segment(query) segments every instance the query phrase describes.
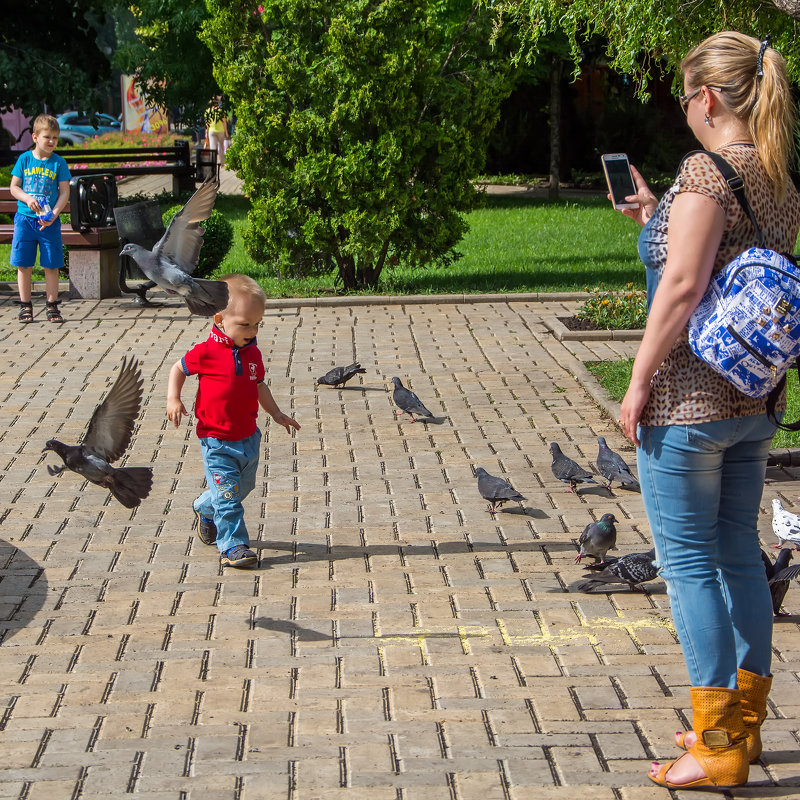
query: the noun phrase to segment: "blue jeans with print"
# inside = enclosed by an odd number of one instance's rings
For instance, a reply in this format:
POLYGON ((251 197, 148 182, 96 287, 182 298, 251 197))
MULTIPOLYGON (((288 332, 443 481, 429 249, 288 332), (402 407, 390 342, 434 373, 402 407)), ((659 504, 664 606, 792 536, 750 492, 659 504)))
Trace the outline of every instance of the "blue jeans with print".
POLYGON ((221 554, 238 545, 249 546, 250 542, 244 519, 243 499, 254 489, 260 451, 261 433, 258 429, 251 437, 236 441, 226 441, 210 437, 200 438, 203 463, 208 489, 194 501, 193 508, 208 519, 212 519, 217 529, 217 545, 221 554))
POLYGON ((653 536, 661 575, 666 580, 674 620, 692 685, 735 688, 737 666, 763 676, 770 674, 773 611, 770 594, 760 554, 757 525, 768 452, 775 429, 764 414, 685 426, 641 426, 637 461, 643 498, 653 536))

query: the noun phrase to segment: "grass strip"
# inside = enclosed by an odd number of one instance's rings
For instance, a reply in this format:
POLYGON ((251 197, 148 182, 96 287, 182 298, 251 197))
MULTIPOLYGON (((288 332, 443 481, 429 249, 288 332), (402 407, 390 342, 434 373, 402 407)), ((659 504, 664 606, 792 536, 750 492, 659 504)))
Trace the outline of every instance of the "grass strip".
MULTIPOLYGON (((633 359, 625 359, 618 361, 586 361, 585 365, 612 399, 617 402, 621 402, 629 385, 633 363, 633 359)), ((787 408, 785 419, 792 423, 800 418, 800 387, 798 383, 798 375, 796 370, 792 370, 787 376, 787 408)), ((778 429, 773 440, 772 448, 793 448, 800 447, 800 432, 791 432, 778 429)))

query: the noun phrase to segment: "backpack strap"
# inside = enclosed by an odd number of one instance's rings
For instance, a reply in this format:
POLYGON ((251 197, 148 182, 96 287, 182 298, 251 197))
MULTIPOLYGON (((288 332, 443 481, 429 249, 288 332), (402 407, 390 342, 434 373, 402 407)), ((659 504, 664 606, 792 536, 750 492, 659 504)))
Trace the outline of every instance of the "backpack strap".
POLYGON ((712 160, 750 220, 755 232, 759 247, 764 247, 764 237, 753 211, 746 197, 743 179, 722 155, 715 152, 703 150, 694 150, 684 156, 679 167, 679 172, 685 160, 691 156, 698 153, 706 155, 712 160))

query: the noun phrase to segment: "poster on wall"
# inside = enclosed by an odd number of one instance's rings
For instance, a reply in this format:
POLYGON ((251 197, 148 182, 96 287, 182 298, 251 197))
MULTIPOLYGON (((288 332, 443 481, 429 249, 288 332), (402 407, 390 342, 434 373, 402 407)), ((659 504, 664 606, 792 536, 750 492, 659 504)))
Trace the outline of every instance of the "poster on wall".
POLYGON ((123 130, 128 133, 166 133, 168 129, 166 112, 162 108, 148 106, 144 95, 139 92, 134 82, 134 76, 121 75, 121 86, 123 117, 123 130))

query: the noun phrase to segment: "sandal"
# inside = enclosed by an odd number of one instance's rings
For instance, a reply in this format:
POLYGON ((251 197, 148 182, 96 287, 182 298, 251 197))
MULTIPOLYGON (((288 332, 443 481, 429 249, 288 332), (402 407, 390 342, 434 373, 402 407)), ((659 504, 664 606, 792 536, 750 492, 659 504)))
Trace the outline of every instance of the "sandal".
POLYGON ((18 318, 20 323, 32 323, 34 319, 31 301, 25 302, 20 301, 20 308, 18 318))
POLYGON ((58 301, 49 302, 49 300, 46 304, 46 309, 47 321, 55 323, 63 323, 64 321, 63 317, 62 317, 58 308, 58 301))

